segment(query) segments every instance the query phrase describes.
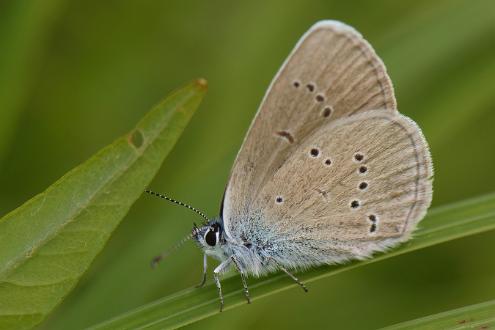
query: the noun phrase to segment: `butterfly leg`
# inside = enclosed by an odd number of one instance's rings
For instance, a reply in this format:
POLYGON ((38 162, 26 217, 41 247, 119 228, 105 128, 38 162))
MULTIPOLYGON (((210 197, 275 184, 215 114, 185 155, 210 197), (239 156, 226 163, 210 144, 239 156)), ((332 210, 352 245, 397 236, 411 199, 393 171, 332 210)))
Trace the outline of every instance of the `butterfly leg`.
POLYGON ((279 269, 286 273, 286 274, 294 280, 297 284, 301 286, 302 289, 306 292, 308 292, 308 290, 304 284, 294 275, 281 265, 274 259, 270 257, 269 256, 269 260, 273 261, 279 269))
POLYGON ((217 287, 220 301, 220 312, 222 312, 224 305, 224 299, 222 291, 221 284, 219 279, 219 275, 223 273, 230 265, 232 261, 233 260, 229 258, 221 263, 220 265, 216 267, 213 273, 214 280, 217 287))
POLYGON ((237 260, 236 259, 233 255, 231 258, 233 263, 235 266, 240 275, 242 281, 244 294, 246 298, 248 304, 252 303, 251 302, 250 296, 247 283, 246 277, 243 272, 242 272, 237 260))
POLYGON ((206 282, 207 274, 207 256, 208 255, 204 254, 203 263, 203 269, 202 280, 196 287, 196 288, 200 288, 203 287, 206 282))
POLYGON ((288 270, 283 267, 279 265, 279 268, 283 271, 296 282, 296 283, 300 285, 302 289, 306 292, 308 292, 308 290, 304 284, 294 275, 288 271, 288 270))

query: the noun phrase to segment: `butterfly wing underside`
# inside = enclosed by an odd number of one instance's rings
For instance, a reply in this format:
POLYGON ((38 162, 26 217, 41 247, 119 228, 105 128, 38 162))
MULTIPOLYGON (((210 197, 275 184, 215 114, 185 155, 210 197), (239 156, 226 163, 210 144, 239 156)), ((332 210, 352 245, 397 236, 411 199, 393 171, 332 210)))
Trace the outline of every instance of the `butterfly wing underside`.
POLYGON ((241 221, 246 221, 246 215, 253 211, 255 206, 260 207, 258 196, 264 187, 302 142, 305 136, 340 119, 375 109, 381 109, 392 114, 396 113, 396 104, 392 85, 382 62, 368 43, 351 27, 336 21, 324 21, 316 24, 302 37, 272 82, 245 139, 233 166, 222 204, 222 215, 227 233, 231 234, 241 221))
POLYGON ((297 240, 303 238, 305 247, 313 245, 320 250, 327 250, 329 256, 340 255, 351 257, 368 257, 373 251, 382 250, 408 238, 430 205, 432 193, 432 164, 427 144, 418 126, 410 119, 400 114, 386 111, 369 111, 338 120, 322 127, 306 137, 286 161, 263 187, 253 203, 253 209, 263 209, 263 221, 280 231, 287 240, 297 240))

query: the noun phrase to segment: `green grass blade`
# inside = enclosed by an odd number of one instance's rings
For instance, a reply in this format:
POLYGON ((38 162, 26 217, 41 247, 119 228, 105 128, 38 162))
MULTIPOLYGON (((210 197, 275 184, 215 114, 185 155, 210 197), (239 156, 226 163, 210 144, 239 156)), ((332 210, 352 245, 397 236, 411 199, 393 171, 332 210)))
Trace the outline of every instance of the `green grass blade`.
POLYGON ((490 301, 453 310, 401 323, 384 328, 382 330, 425 329, 423 330, 448 329, 456 330, 467 329, 488 329, 495 326, 495 300, 490 301))
MULTIPOLYGON (((378 255, 374 258, 364 261, 328 267, 321 267, 300 275, 300 279, 308 283, 348 270, 395 256, 463 237, 495 229, 495 193, 483 197, 435 209, 429 212, 426 219, 421 223, 421 228, 417 230, 415 238, 390 252, 378 255)), ((153 302, 96 326, 93 329, 174 328, 180 327, 218 313, 219 305, 216 288, 212 283, 201 289, 191 288, 153 302)), ((296 286, 285 274, 275 274, 261 279, 250 279, 249 284, 252 298, 255 300, 278 292, 296 286)), ((241 288, 241 282, 238 276, 233 276, 223 281, 226 309, 231 309, 245 303, 241 288)))
POLYGON ((155 175, 167 154, 172 148, 206 92, 206 81, 198 80, 175 92, 148 113, 129 134, 122 137, 64 176, 47 189, 4 217, 0 221, 0 329, 20 329, 29 328, 40 322, 71 290, 105 244, 112 232, 155 175))

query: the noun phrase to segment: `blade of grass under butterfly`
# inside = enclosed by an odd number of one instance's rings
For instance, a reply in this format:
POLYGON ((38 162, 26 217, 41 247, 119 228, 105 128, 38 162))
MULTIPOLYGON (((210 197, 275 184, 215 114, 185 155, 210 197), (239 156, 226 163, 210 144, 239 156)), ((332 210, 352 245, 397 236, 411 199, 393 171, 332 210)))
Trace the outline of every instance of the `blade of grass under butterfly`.
POLYGON ((488 329, 495 326, 495 300, 485 302, 444 312, 397 324, 383 328, 383 330, 396 330, 419 329, 431 330, 438 329, 449 329, 453 330, 470 329, 488 329))
MULTIPOLYGON (((431 211, 421 223, 421 228, 416 231, 415 238, 389 253, 380 254, 369 260, 328 267, 321 267, 305 273, 300 273, 301 280, 308 283, 348 270, 427 247, 463 237, 495 229, 495 193, 482 197, 437 208, 431 211)), ((120 329, 151 328, 155 329, 175 328, 183 326, 218 313, 219 303, 216 288, 212 283, 201 289, 191 288, 163 298, 93 327, 92 329, 120 329)), ((256 300, 296 286, 285 274, 276 274, 259 279, 250 280, 250 289, 252 300, 256 300)), ((222 282, 226 304, 224 309, 232 309, 245 303, 238 276, 233 276, 222 282)))
POLYGON ((135 200, 139 198, 160 167, 164 159, 175 143, 205 94, 207 82, 198 80, 173 93, 149 112, 130 133, 120 138, 65 175, 46 190, 7 215, 0 220, 0 329, 28 329, 41 322, 72 289, 108 240, 112 232, 126 214, 135 200))

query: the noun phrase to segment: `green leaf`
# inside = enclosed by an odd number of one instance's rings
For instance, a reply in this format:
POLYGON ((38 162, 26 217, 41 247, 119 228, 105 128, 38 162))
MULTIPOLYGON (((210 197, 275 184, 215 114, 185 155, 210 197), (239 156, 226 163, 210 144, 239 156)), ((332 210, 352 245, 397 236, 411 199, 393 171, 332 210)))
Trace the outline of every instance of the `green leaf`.
MULTIPOLYGON (((299 275, 301 280, 308 283, 351 269, 413 251, 463 237, 495 229, 495 193, 487 196, 434 209, 428 214, 415 234, 415 238, 388 253, 380 254, 369 260, 334 266, 321 267, 299 275)), ((92 329, 131 329, 144 327, 154 329, 177 328, 216 314, 219 310, 219 303, 216 288, 212 283, 201 289, 192 288, 185 290, 143 306, 106 322, 97 325, 92 329)), ((259 279, 250 279, 249 284, 252 299, 255 300, 298 285, 284 274, 279 273, 259 279)), ((241 280, 237 275, 222 281, 225 299, 225 309, 232 309, 245 303, 241 288, 241 280)))
POLYGON ((383 328, 383 330, 412 329, 423 329, 427 330, 442 329, 488 329, 495 325, 495 300, 490 301, 457 309, 409 321, 383 328))
POLYGON ((95 257, 101 250, 113 231, 155 175, 166 156, 172 148, 206 92, 206 81, 197 80, 172 94, 147 114, 130 133, 118 139, 88 160, 65 175, 46 190, 0 220, 0 329, 14 328, 19 329, 30 328, 41 321, 71 290, 95 257))

